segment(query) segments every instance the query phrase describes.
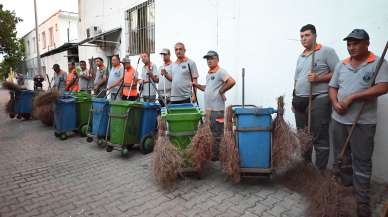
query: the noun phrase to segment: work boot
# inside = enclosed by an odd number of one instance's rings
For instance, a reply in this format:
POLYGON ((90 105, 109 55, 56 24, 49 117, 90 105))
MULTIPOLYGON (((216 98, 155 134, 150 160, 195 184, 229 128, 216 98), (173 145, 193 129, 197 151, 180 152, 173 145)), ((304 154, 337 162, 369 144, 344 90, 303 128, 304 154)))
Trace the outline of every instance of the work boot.
POLYGON ((357 216, 360 217, 371 217, 371 212, 370 207, 368 203, 362 203, 358 202, 357 205, 357 216))

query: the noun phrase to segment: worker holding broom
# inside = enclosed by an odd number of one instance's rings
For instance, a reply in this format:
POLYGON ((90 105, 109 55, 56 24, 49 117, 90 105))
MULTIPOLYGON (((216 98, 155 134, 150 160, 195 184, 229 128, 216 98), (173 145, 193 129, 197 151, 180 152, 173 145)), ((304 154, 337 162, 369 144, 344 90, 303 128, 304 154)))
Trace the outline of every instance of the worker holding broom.
POLYGON ((59 64, 55 64, 53 65, 54 75, 54 83, 53 88, 57 90, 59 94, 59 95, 63 95, 64 92, 66 87, 66 83, 67 73, 60 68, 59 64))
POLYGON ((171 104, 178 104, 195 102, 197 101, 194 88, 196 87, 191 84, 193 83, 197 83, 198 76, 198 72, 196 64, 194 61, 185 56, 186 49, 184 44, 180 42, 175 44, 175 53, 177 57, 176 62, 172 64, 171 74, 165 69, 161 69, 161 75, 168 79, 171 83, 171 104))
POLYGON ((388 63, 369 51, 369 35, 364 29, 355 29, 344 39, 347 43, 347 48, 350 56, 338 64, 335 69, 333 76, 329 84, 330 88, 329 93, 333 108, 330 132, 334 147, 335 158, 337 159, 340 154, 345 153, 340 166, 338 160, 334 168, 338 168, 337 173, 337 181, 346 186, 354 185, 354 187, 357 204, 357 212, 359 217, 370 217, 371 213, 369 204, 370 200, 369 196, 371 173, 372 175, 372 157, 374 146, 374 137, 376 129, 377 117, 377 97, 387 93, 388 89, 388 63))
POLYGON ((204 91, 206 116, 209 121, 210 119, 210 127, 213 135, 215 139, 215 143, 213 149, 212 160, 217 162, 219 154, 219 146, 221 139, 223 135, 224 125, 224 119, 225 103, 226 99, 225 95, 226 91, 230 90, 236 83, 234 79, 223 69, 218 65, 219 61, 219 57, 217 52, 213 51, 209 51, 203 58, 207 60, 207 62, 209 69, 208 73, 206 77, 206 85, 201 85, 193 82, 194 86, 202 91, 204 91))
POLYGON ((93 69, 87 69, 86 61, 82 60, 80 62, 80 70, 81 68, 79 79, 80 90, 83 91, 89 91, 93 88, 93 84, 94 76, 91 70, 93 69))
POLYGON ((69 72, 67 76, 66 83, 66 91, 77 92, 80 90, 79 83, 79 78, 78 74, 76 70, 75 64, 76 63, 72 62, 68 64, 69 72))
POLYGON ((142 69, 141 80, 138 82, 141 82, 142 86, 141 96, 145 102, 155 102, 156 98, 156 84, 154 83, 158 83, 157 66, 150 61, 150 58, 149 53, 142 53, 140 57, 144 65, 142 69))
POLYGON ((106 85, 108 78, 109 74, 104 64, 104 62, 102 58, 100 57, 98 57, 94 59, 97 67, 96 74, 94 82, 94 92, 96 95, 96 97, 105 97, 106 93, 106 85))
POLYGON ((117 83, 117 85, 123 82, 122 95, 122 100, 124 100, 135 101, 138 97, 137 85, 138 83, 138 74, 137 72, 131 65, 129 57, 124 57, 121 62, 124 64, 124 73, 121 77, 116 83, 117 83))
POLYGON ((116 82, 122 77, 124 71, 124 67, 123 66, 120 62, 120 57, 117 55, 113 55, 111 61, 112 59, 112 67, 109 74, 107 84, 107 92, 110 92, 107 97, 110 100, 116 100, 118 95, 119 95, 119 89, 121 89, 120 84, 120 82, 116 82))
POLYGON ((166 77, 161 74, 163 74, 162 71, 166 71, 167 73, 171 73, 172 71, 172 62, 170 58, 171 54, 169 49, 165 48, 160 52, 160 56, 161 55, 163 60, 163 64, 159 69, 159 81, 158 86, 159 94, 160 92, 167 103, 171 102, 170 101, 171 91, 171 81, 169 81, 166 77))
MULTIPOLYGON (((330 80, 336 64, 338 63, 339 59, 336 53, 332 48, 315 43, 317 36, 315 27, 309 23, 301 28, 300 33, 301 43, 305 49, 298 59, 295 74, 295 79, 292 105, 295 116, 296 124, 298 130, 309 128, 313 137, 313 144, 316 154, 316 160, 315 164, 318 169, 324 171, 328 163, 330 150, 329 135, 329 126, 331 110, 330 101, 328 95, 328 84, 330 80)), ((305 162, 312 162, 312 146, 304 155, 305 162)))

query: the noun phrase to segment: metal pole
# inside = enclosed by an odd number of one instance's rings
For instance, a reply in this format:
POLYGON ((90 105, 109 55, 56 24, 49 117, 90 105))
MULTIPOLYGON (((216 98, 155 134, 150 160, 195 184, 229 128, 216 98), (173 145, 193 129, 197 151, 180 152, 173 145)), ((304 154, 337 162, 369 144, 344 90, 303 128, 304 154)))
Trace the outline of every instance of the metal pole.
POLYGON ((244 108, 245 104, 245 68, 242 68, 242 105, 244 108))
POLYGON ((36 0, 34 0, 34 5, 35 21, 35 36, 37 55, 37 71, 40 76, 41 74, 41 65, 40 52, 39 47, 38 32, 39 32, 38 28, 37 11, 37 7, 36 0))

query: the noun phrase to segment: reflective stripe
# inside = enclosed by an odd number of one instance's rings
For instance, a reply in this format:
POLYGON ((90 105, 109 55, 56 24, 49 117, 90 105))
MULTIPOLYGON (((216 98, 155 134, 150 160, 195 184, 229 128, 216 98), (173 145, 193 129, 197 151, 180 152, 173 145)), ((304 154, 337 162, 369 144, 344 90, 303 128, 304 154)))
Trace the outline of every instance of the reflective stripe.
POLYGON ((360 172, 355 171, 355 173, 354 171, 355 175, 360 176, 366 178, 368 178, 369 180, 370 177, 371 176, 360 172))
POLYGON ((314 146, 315 149, 324 150, 330 150, 330 147, 314 146))

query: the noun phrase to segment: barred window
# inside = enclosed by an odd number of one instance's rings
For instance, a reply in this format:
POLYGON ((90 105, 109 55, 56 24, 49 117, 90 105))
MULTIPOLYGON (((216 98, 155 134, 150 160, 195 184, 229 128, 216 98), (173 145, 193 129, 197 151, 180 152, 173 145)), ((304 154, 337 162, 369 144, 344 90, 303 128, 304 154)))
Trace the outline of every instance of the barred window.
POLYGON ((155 5, 154 0, 149 0, 145 2, 132 8, 127 11, 128 23, 129 45, 128 49, 130 55, 137 55, 143 53, 141 52, 154 53, 155 51, 155 18, 154 14, 155 10, 155 5))

